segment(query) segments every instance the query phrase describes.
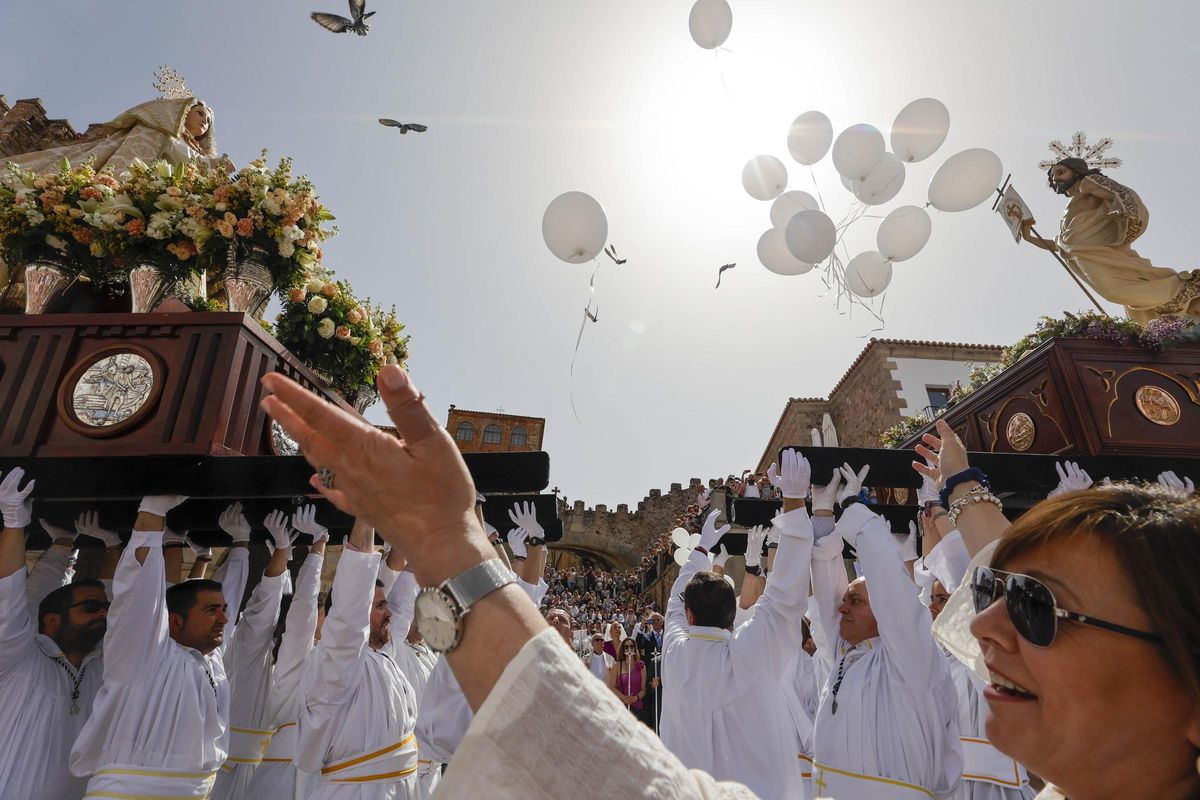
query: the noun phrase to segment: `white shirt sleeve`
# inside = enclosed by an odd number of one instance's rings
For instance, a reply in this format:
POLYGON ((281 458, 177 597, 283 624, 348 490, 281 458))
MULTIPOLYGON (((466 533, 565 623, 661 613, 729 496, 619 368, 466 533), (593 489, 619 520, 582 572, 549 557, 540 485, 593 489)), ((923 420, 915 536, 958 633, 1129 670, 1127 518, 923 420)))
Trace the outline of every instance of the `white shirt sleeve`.
MULTIPOLYGON (((836 660, 834 652, 838 638, 840 615, 838 610, 848 585, 848 579, 842 556, 842 539, 836 532, 825 536, 812 550, 811 560, 812 598, 809 607, 814 641, 818 649, 818 655, 823 663, 831 664, 836 660)), ((826 517, 827 523, 817 519, 813 524, 828 524, 833 521, 826 517)))
POLYGON ((712 566, 707 556, 697 551, 693 551, 679 572, 677 577, 672 585, 668 599, 666 616, 664 617, 665 631, 662 649, 664 653, 678 643, 686 641, 689 631, 689 627, 681 595, 691 578, 699 571, 708 569, 712 566))
POLYGON ((306 657, 313 647, 318 615, 318 605, 321 573, 324 560, 324 555, 310 552, 298 572, 292 601, 289 608, 273 675, 272 704, 275 709, 282 707, 283 700, 298 691, 306 657))
POLYGON ((411 572, 406 570, 399 573, 386 597, 391 617, 389 625, 390 639, 386 649, 389 654, 394 653, 396 648, 402 646, 407 637, 415 615, 415 600, 420 588, 411 572))
POLYGON ((113 580, 113 601, 107 616, 107 627, 104 639, 104 683, 141 681, 156 678, 157 672, 152 667, 158 663, 167 648, 171 646, 165 595, 165 568, 162 550, 163 532, 133 531, 129 542, 119 560, 113 580), (144 563, 137 562, 136 551, 140 548, 149 548, 144 563))
POLYGON ((577 797, 583 785, 588 796, 635 797, 656 800, 754 800, 754 795, 740 784, 718 783, 703 772, 686 769, 649 729, 635 718, 602 683, 591 679, 585 667, 571 652, 556 631, 547 630, 530 640, 509 664, 479 710, 440 783, 438 797, 577 797))
POLYGON ((234 637, 227 659, 232 666, 229 670, 230 675, 237 674, 260 662, 267 649, 272 645, 274 631, 278 621, 280 605, 285 581, 282 575, 271 577, 264 575, 253 591, 241 619, 234 632, 234 637))
POLYGON ((26 583, 26 595, 31 614, 36 618, 38 606, 49 594, 63 585, 63 580, 67 570, 72 548, 52 545, 42 555, 29 573, 26 583))
POLYGON ((305 704, 311 708, 316 705, 341 705, 349 699, 358 685, 359 667, 369 642, 371 604, 380 557, 379 553, 362 553, 346 548, 342 553, 337 566, 332 591, 333 603, 325 621, 314 667, 313 680, 305 685, 305 704))
POLYGON ((26 575, 23 568, 10 575, 0 579, 0 677, 19 667, 31 654, 36 645, 34 638, 36 630, 33 623, 30 607, 26 600, 26 575))
POLYGON ((858 503, 845 510, 837 524, 838 531, 846 540, 854 542, 867 584, 871 608, 877 621, 882 644, 897 666, 905 682, 912 686, 943 680, 944 670, 934 669, 935 664, 943 667, 944 657, 933 639, 929 612, 921 602, 915 586, 904 566, 900 545, 892 535, 887 521, 862 504, 858 503))
POLYGON ((234 639, 249 573, 249 549, 244 547, 231 547, 222 566, 223 573, 221 579, 222 591, 227 608, 227 621, 224 632, 223 642, 219 651, 223 655, 229 645, 234 639))
POLYGON ((729 645, 737 672, 764 671, 776 676, 801 645, 801 619, 807 607, 808 569, 813 539, 811 522, 805 509, 799 508, 774 518, 773 524, 781 530, 780 541, 772 572, 762 595, 757 601, 754 615, 735 632, 729 645))

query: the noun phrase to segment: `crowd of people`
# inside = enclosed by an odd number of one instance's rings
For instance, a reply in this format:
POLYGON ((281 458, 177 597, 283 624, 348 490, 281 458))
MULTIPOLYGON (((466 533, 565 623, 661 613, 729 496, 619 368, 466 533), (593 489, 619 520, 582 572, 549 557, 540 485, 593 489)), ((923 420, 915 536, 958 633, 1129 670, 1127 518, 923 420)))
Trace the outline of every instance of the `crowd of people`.
POLYGON ((697 531, 661 612, 639 599, 639 575, 609 573, 587 564, 548 570, 544 530, 530 504, 514 507, 506 544, 485 533, 478 497, 454 442, 429 414, 403 370, 389 366, 380 375, 381 392, 401 438, 383 434, 279 375, 268 376, 265 409, 295 438, 314 467, 313 488, 357 520, 341 551, 328 597, 319 593, 328 534, 311 506, 263 520, 271 555, 245 603, 252 526, 236 503, 218 521, 233 545, 211 578, 212 553, 166 527, 183 495, 145 497, 128 537, 105 529, 95 514, 84 514, 71 532, 48 525, 54 544, 27 570, 24 532, 32 522, 37 484, 16 467, 0 479, 0 709, 0 798, 365 798, 610 796, 668 798, 1021 799, 1034 797, 1098 800, 1114 797, 1200 797, 1200 536, 1200 502, 1189 479, 1166 472, 1152 485, 1096 482, 1075 464, 1064 463, 1053 494, 1010 524, 988 481, 944 422, 917 449, 924 555, 918 558, 863 500, 869 464, 816 476, 801 454, 787 450, 765 478, 783 506, 770 525, 751 529, 740 594, 713 553, 725 532, 703 489, 680 526, 697 531), (70 579, 67 562, 79 536, 104 548, 99 579, 70 579), (195 551, 195 565, 182 574, 186 547, 195 551), (842 559, 847 543, 857 556, 852 570, 842 559))

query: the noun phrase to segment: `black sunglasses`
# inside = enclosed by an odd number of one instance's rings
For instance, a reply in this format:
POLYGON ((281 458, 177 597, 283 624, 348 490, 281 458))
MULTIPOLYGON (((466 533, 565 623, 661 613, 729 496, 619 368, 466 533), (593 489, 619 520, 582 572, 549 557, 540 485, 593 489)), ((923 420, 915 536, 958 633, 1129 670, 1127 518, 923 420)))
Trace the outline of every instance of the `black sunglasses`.
POLYGON ((988 608, 1002 595, 1009 618, 1018 634, 1035 647, 1048 647, 1054 642, 1060 618, 1151 642, 1161 642, 1160 636, 1086 615, 1065 610, 1057 606, 1053 591, 1033 577, 980 566, 976 568, 972 578, 971 590, 976 614, 981 613, 988 608))
POLYGON ((86 614, 96 613, 102 610, 106 610, 110 608, 110 603, 103 601, 91 599, 87 599, 70 604, 68 608, 82 607, 86 614))

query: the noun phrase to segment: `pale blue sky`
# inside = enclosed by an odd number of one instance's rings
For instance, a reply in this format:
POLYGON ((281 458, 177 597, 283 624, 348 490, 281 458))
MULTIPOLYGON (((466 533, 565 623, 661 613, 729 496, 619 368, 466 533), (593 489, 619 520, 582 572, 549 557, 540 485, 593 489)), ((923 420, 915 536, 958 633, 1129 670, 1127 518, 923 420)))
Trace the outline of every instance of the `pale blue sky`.
MULTIPOLYGON (((754 253, 770 205, 750 199, 740 187, 741 166, 752 155, 771 152, 789 163, 792 187, 811 191, 811 178, 786 156, 789 121, 804 110, 821 109, 841 128, 867 121, 887 131, 896 112, 913 98, 935 96, 951 110, 951 135, 938 155, 913 167, 894 205, 924 202, 927 182, 942 159, 969 146, 995 149, 1047 232, 1055 230, 1062 206, 1036 168, 1048 140, 1080 130, 1114 137, 1126 166, 1111 174, 1139 191, 1154 217, 1138 249, 1159 264, 1196 267, 1191 206, 1199 116, 1194 81, 1200 69, 1195 4, 1016 0, 1005 4, 957 0, 818 2, 733 0, 734 30, 719 61, 687 36, 688 0, 454 0, 374 3, 369 37, 328 35, 307 19, 312 9, 345 13, 342 1, 151 3, 6 0, 0 5, 0 90, 9 100, 40 95, 51 113, 83 127, 152 97, 151 74, 159 63, 173 64, 215 111, 219 143, 240 165, 266 146, 276 155, 291 154, 338 216, 341 235, 327 246, 328 262, 363 294, 395 305, 413 335, 411 371, 440 419, 449 405, 545 416, 553 479, 572 499, 635 503, 649 488, 736 471, 755 464, 788 396, 825 395, 866 342, 867 318, 838 316, 815 274, 786 278, 765 272, 754 253), (542 245, 539 222, 547 202, 567 189, 590 192, 604 204, 625 267, 603 266, 596 283, 601 322, 587 329, 575 372, 579 424, 570 412, 568 366, 587 290, 589 267, 559 263, 542 245), (374 122, 380 115, 428 123, 429 134, 402 137, 374 122), (732 260, 739 264, 714 292, 716 267, 732 260)), ((932 240, 919 257, 898 266, 887 300, 884 336, 1007 344, 1032 328, 1038 315, 1085 307, 1087 302, 1046 253, 1015 244, 986 205, 963 214, 935 214, 932 240)), ((815 174, 831 210, 845 210, 849 200, 826 158, 815 174)), ((851 253, 874 248, 875 220, 865 219, 848 234, 851 253)))

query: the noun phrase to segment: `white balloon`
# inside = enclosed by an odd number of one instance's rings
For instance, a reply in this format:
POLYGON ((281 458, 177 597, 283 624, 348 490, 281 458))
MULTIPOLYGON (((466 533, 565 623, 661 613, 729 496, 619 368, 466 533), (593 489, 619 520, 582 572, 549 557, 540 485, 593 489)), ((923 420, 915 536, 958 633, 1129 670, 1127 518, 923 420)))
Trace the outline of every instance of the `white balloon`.
POLYGON ((896 208, 883 220, 877 232, 877 247, 880 254, 886 259, 894 263, 904 261, 913 257, 924 247, 930 237, 932 224, 928 213, 921 207, 909 205, 896 208))
POLYGON ((755 199, 764 201, 771 200, 779 196, 787 186, 787 169, 779 159, 769 155, 758 155, 749 160, 745 165, 742 172, 742 184, 747 193, 755 199))
POLYGON ((857 199, 869 205, 878 205, 888 202, 898 194, 905 181, 905 168, 903 162, 894 153, 885 153, 881 160, 873 167, 862 182, 856 184, 854 193, 857 199))
POLYGON ((903 108, 894 120, 890 137, 892 149, 905 163, 913 163, 921 161, 932 155, 943 143, 947 137, 950 120, 948 109, 939 100, 932 98, 923 98, 914 101, 903 108))
POLYGON ((846 190, 852 194, 856 194, 857 190, 857 187, 862 181, 854 181, 844 177, 839 177, 841 183, 846 190))
POLYGON ((677 547, 684 548, 688 546, 689 534, 686 530, 678 526, 677 528, 673 529, 670 537, 673 544, 677 547))
POLYGON ((852 294, 864 298, 874 297, 884 291, 890 283, 892 275, 892 265, 877 251, 866 251, 854 257, 846 267, 845 276, 847 287, 852 294))
POLYGON ((801 211, 819 209, 819 203, 808 192, 796 190, 783 193, 773 202, 770 212, 771 223, 775 227, 784 227, 793 215, 801 211))
POLYGON ((833 130, 829 118, 820 111, 808 111, 796 118, 790 127, 787 141, 790 154, 799 164, 812 165, 821 160, 828 151, 833 139, 833 130))
POLYGON ((776 274, 788 276, 803 274, 813 269, 813 265, 797 260, 788 249, 785 238, 785 229, 781 227, 774 227, 763 233, 758 242, 757 251, 760 262, 770 271, 776 274))
POLYGON ((689 538, 689 546, 693 549, 698 546, 701 540, 701 534, 697 533, 693 533, 689 538))
POLYGON ((689 549, 681 548, 675 550, 673 557, 676 563, 681 567, 685 565, 692 551, 689 549))
POLYGON ((697 0, 691 10, 689 17, 689 31, 696 44, 705 49, 714 49, 721 46, 730 34, 733 22, 732 11, 727 0, 697 0))
POLYGON ((873 126, 866 124, 857 124, 849 127, 838 136, 833 145, 832 156, 835 168, 841 176, 855 180, 863 180, 874 166, 883 158, 885 147, 883 135, 873 126))
POLYGON ((1002 178, 1003 166, 998 156, 988 149, 972 148, 953 155, 942 164, 933 176, 928 189, 928 196, 930 204, 942 211, 951 212, 963 211, 981 204, 994 193, 1002 178))
POLYGON ((807 210, 794 215, 785 228, 785 240, 787 248, 796 259, 807 264, 816 264, 828 258, 836 243, 836 232, 834 224, 827 214, 818 210, 807 210))
POLYGON ((606 243, 608 234, 608 222, 603 207, 591 195, 573 190, 560 195, 551 202, 545 212, 542 223, 543 239, 552 253, 564 262, 576 264, 587 262, 601 253, 606 243))

